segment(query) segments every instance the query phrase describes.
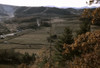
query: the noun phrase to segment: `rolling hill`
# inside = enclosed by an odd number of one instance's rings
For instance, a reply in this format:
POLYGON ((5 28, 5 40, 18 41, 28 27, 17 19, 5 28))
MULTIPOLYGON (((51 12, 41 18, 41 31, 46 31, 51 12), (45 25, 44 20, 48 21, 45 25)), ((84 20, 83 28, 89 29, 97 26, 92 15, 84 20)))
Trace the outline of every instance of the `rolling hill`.
POLYGON ((18 7, 17 6, 13 6, 9 5, 0 4, 0 16, 4 15, 2 16, 8 16, 13 17, 14 15, 14 13, 18 7))
POLYGON ((29 16, 38 15, 42 15, 46 16, 46 15, 50 16, 54 16, 65 15, 80 15, 82 13, 83 9, 79 9, 69 8, 63 9, 63 8, 49 7, 19 7, 15 12, 15 16, 19 16, 17 17, 24 16, 29 16))
POLYGON ((51 16, 49 15, 53 16, 66 15, 80 15, 82 13, 83 9, 67 8, 65 8, 67 9, 63 8, 49 7, 33 7, 19 6, 14 6, 10 5, 0 4, 0 17, 5 16, 13 17, 16 16, 20 17, 20 16, 24 17, 22 16, 27 16, 40 15, 46 15, 44 16, 48 15, 51 16))

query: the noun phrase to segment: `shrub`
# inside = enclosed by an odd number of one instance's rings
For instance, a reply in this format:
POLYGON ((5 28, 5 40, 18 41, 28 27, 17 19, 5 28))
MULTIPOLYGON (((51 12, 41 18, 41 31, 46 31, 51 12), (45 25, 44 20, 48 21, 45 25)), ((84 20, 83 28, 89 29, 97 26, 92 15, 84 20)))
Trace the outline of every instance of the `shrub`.
MULTIPOLYGON (((100 55, 99 53, 100 51, 100 31, 96 31, 91 33, 89 32, 88 32, 85 34, 79 35, 78 38, 75 39, 73 44, 69 45, 70 44, 64 44, 64 49, 66 50, 62 53, 68 55, 69 55, 71 59, 72 63, 80 65, 85 65, 89 67, 87 68, 98 68, 98 67, 100 63, 99 60, 100 62, 100 57, 99 59, 100 55)), ((68 58, 67 56, 66 58, 68 58)))
POLYGON ((41 26, 49 27, 53 26, 49 23, 45 22, 43 22, 41 26))
POLYGON ((53 35, 49 37, 47 37, 48 42, 55 42, 53 41, 57 39, 57 35, 53 35))
POLYGON ((7 51, 9 50, 1 50, 0 55, 0 64, 22 64, 20 63, 30 64, 31 62, 34 63, 35 59, 36 61, 35 54, 32 55, 32 56, 27 53, 23 54, 12 51, 14 50, 7 51))
POLYGON ((33 55, 31 56, 27 53, 25 53, 22 58, 22 63, 29 64, 32 62, 34 63, 35 59, 36 61, 35 54, 31 54, 33 55))

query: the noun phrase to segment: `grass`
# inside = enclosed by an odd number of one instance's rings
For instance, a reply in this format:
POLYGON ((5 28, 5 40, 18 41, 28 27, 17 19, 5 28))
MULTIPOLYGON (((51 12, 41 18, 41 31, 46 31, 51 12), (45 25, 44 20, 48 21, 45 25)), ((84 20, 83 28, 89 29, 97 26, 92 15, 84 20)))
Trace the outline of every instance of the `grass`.
POLYGON ((15 49, 15 52, 19 52, 20 53, 25 54, 25 52, 26 52, 31 55, 34 53, 39 56, 41 55, 44 50, 43 49, 39 50, 41 49, 15 49))
MULTIPOLYGON (((48 40, 47 42, 47 37, 51 36, 50 35, 50 27, 41 27, 40 29, 34 30, 28 30, 21 32, 21 35, 16 37, 12 37, 11 39, 7 38, 2 40, 0 40, 1 41, 0 45, 0 49, 15 49, 17 51, 21 52, 22 49, 22 52, 27 52, 31 50, 34 52, 37 51, 35 52, 39 52, 36 50, 38 50, 49 45, 48 40), (7 44, 3 43, 3 41, 7 41, 7 44)), ((74 16, 71 20, 71 18, 59 18, 61 19, 57 18, 51 21, 52 25, 52 34, 54 34, 61 35, 64 30, 65 27, 70 27, 73 31, 75 35, 76 30, 80 29, 79 28, 79 25, 82 23, 78 20, 79 19, 75 17, 74 19, 74 16)), ((100 27, 98 26, 96 26, 92 25, 92 27, 91 25, 92 31, 99 29, 100 29, 100 27)))
POLYGON ((17 66, 11 65, 0 64, 0 68, 17 68, 17 66))
POLYGON ((35 44, 43 44, 47 43, 46 37, 47 39, 48 35, 44 34, 26 34, 28 35, 24 35, 13 39, 7 42, 14 43, 25 44, 29 45, 27 44, 32 44, 30 45, 35 44))
MULTIPOLYGON (((50 27, 41 27, 40 29, 34 30, 26 30, 20 33, 19 36, 2 39, 0 39, 0 49, 14 49, 16 53, 17 52, 24 54, 26 52, 30 54, 36 53, 38 56, 42 56, 40 55, 44 52, 45 55, 47 51, 47 54, 49 54, 49 47, 48 49, 49 44, 47 40, 47 37, 51 36, 50 35, 50 27), (4 41, 7 41, 7 43, 4 43, 4 41)), ((65 27, 70 27, 73 31, 75 35, 76 30, 80 29, 79 28, 80 23, 81 24, 79 20, 77 20, 79 19, 75 17, 76 18, 65 18, 61 19, 63 18, 59 19, 60 18, 51 21, 52 25, 52 34, 54 34, 61 35, 64 30, 65 27)), ((14 66, 10 65, 0 65, 0 68, 15 68, 14 66)), ((100 27, 98 26, 91 25, 93 26, 91 26, 92 30, 92 31, 100 29, 100 27)))

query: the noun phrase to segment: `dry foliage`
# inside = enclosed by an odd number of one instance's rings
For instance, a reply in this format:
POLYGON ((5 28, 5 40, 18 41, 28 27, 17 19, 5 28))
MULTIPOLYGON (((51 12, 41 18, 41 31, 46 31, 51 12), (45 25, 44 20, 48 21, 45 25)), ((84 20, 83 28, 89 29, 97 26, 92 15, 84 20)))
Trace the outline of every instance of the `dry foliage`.
POLYGON ((18 68, 29 68, 29 66, 23 63, 19 65, 18 68))
POLYGON ((81 20, 86 20, 86 19, 90 22, 95 25, 100 25, 100 6, 99 8, 93 9, 85 9, 81 17, 81 20))
POLYGON ((96 31, 92 33, 88 32, 85 34, 79 35, 78 38, 76 38, 74 43, 70 45, 64 44, 65 51, 62 53, 65 54, 71 55, 72 59, 72 63, 75 64, 83 66, 84 64, 85 68, 87 68, 87 66, 90 68, 98 68, 98 67, 100 64, 99 60, 100 62, 100 53, 99 55, 100 51, 100 31, 96 31))

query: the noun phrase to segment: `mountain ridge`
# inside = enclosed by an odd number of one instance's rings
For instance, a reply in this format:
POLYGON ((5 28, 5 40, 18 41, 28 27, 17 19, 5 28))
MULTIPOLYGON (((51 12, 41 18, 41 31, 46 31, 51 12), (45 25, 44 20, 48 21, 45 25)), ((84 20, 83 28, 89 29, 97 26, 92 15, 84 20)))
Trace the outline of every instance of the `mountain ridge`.
POLYGON ((13 15, 17 8, 17 6, 13 6, 9 5, 0 4, 0 13, 2 13, 12 17, 15 15, 13 15))
POLYGON ((62 15, 79 15, 83 12, 83 8, 64 8, 50 7, 44 6, 38 7, 34 7, 20 6, 16 6, 10 5, 0 4, 0 17, 4 16, 2 17, 7 16, 9 18, 10 16, 10 18, 15 16, 16 17, 17 16, 18 17, 22 16, 20 17, 29 16, 39 15, 43 15, 46 16, 44 15, 49 16, 55 16, 59 15, 57 16, 62 15))
MULTIPOLYGON (((0 4, 0 16, 4 15, 7 15, 13 17, 15 15, 21 14, 19 13, 24 14, 34 14, 35 13, 36 15, 37 12, 42 14, 44 10, 45 12, 45 13, 48 13, 46 14, 50 13, 54 14, 52 13, 57 14, 59 14, 57 15, 62 14, 62 15, 65 14, 70 14, 70 10, 66 10, 70 8, 65 8, 67 9, 63 8, 51 7, 46 7, 48 6, 44 7, 43 6, 39 7, 34 7, 20 6, 16 6, 10 5, 0 4), (47 11, 46 9, 46 12, 45 9, 49 8, 48 10, 50 11, 47 11), (21 12, 22 12, 23 13, 21 13, 21 12), (62 13, 61 14, 61 12, 62 12, 62 13), (3 15, 1 15, 1 14, 2 14, 3 15)), ((80 10, 78 9, 72 8, 74 11, 76 10, 80 10)))

